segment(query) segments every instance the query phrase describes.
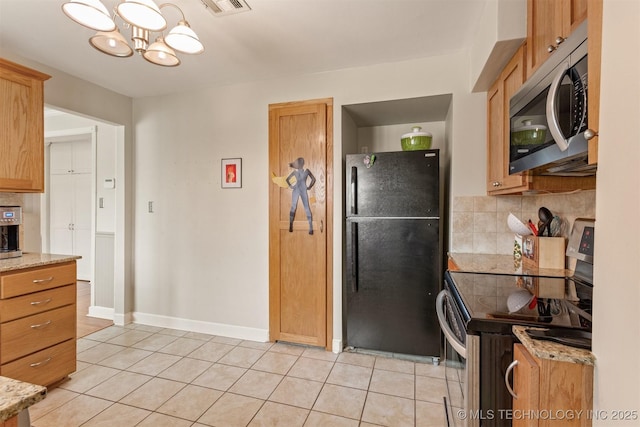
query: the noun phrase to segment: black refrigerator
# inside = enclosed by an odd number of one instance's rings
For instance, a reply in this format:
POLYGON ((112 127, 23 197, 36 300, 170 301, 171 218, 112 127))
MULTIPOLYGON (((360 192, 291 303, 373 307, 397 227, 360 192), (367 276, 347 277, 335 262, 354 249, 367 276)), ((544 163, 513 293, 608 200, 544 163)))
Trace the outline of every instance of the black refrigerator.
POLYGON ((386 152, 373 155, 359 154, 346 156, 346 202, 344 302, 345 342, 347 347, 414 355, 440 357, 441 335, 435 311, 435 300, 441 286, 442 276, 442 241, 439 150, 424 151, 386 152))

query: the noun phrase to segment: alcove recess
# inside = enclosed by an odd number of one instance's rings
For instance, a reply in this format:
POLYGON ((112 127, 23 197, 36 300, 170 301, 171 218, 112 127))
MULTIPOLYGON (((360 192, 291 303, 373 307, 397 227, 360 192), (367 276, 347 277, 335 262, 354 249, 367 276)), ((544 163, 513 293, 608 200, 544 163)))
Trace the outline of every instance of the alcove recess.
MULTIPOLYGON (((401 138, 403 134, 410 132, 413 126, 420 126, 422 130, 430 132, 433 136, 431 149, 440 149, 440 182, 444 205, 441 210, 443 217, 443 235, 447 237, 449 225, 445 214, 449 211, 449 183, 451 156, 453 95, 448 93, 428 96, 343 105, 341 127, 343 167, 342 175, 344 184, 344 161, 346 155, 362 153, 370 154, 393 151, 401 151, 401 138)), ((448 249, 445 238, 444 248, 445 254, 448 249)), ((343 186, 343 203, 345 199, 344 185, 343 186)))

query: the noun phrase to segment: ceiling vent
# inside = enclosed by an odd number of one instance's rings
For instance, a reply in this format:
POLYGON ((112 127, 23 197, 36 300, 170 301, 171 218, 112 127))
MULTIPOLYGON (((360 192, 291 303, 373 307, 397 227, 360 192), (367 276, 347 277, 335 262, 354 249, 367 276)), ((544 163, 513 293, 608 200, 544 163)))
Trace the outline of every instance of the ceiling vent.
POLYGON ((200 0, 210 12, 215 16, 221 16, 239 13, 251 10, 248 4, 243 0, 200 0))

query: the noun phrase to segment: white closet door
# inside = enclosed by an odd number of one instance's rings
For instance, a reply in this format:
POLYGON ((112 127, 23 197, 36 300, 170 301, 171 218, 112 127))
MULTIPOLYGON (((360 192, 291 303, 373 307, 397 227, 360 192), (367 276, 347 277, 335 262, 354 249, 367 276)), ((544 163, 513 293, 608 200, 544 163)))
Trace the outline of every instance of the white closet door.
POLYGON ((82 259, 77 260, 77 275, 79 280, 91 280, 91 274, 92 257, 91 250, 91 174, 86 173, 72 174, 73 179, 74 197, 73 245, 74 255, 81 255, 82 259))
POLYGON ((72 143, 64 142, 60 142, 52 145, 50 151, 50 174, 54 175, 71 173, 73 166, 72 143))
POLYGON ((72 158, 73 169, 73 173, 87 174, 91 174, 92 170, 92 164, 91 160, 92 156, 91 149, 91 144, 90 139, 89 141, 77 142, 73 143, 72 158))
POLYGON ((74 198, 73 183, 74 177, 70 174, 55 175, 53 173, 50 177, 50 252, 56 254, 63 254, 68 255, 73 254, 73 216, 74 198))
POLYGON ((65 142, 56 142, 51 145, 50 152, 50 252, 56 254, 68 254, 82 256, 77 261, 77 276, 79 280, 91 280, 92 257, 91 248, 92 204, 91 165, 91 141, 86 139, 81 141, 65 142))

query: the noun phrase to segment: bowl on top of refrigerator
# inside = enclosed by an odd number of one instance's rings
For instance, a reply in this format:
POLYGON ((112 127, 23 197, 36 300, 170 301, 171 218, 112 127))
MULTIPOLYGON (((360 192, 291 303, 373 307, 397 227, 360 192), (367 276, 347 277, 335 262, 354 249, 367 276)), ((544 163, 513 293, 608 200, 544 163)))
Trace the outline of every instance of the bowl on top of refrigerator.
POLYGON ((402 135, 401 140, 402 151, 426 150, 431 148, 432 138, 432 134, 428 132, 422 130, 421 126, 413 126, 411 132, 402 135))

